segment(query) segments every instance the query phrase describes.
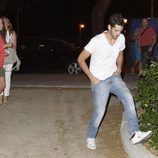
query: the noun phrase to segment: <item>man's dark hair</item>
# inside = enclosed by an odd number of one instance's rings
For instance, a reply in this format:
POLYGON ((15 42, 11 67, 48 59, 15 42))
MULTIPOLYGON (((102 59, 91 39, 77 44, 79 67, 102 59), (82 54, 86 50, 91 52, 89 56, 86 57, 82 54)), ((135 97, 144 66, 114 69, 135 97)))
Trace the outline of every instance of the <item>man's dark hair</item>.
POLYGON ((122 15, 120 14, 113 14, 109 19, 109 23, 113 28, 117 23, 117 25, 122 26, 124 26, 124 19, 122 15))

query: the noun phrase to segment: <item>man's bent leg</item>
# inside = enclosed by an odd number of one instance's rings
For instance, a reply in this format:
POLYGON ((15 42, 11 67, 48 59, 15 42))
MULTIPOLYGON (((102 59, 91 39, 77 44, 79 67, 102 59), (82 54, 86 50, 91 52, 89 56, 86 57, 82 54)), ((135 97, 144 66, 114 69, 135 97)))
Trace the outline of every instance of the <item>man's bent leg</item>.
POLYGON ((132 136, 136 131, 140 130, 139 129, 138 120, 135 107, 134 101, 131 93, 123 80, 122 81, 121 75, 117 75, 119 74, 112 76, 112 93, 114 93, 119 99, 122 103, 124 107, 129 127, 129 131, 132 136))
POLYGON ((120 75, 117 75, 112 77, 112 92, 117 95, 120 100, 124 106, 125 111, 128 123, 131 136, 131 141, 133 145, 144 141, 150 138, 152 134, 152 131, 143 132, 139 130, 138 124, 138 120, 135 108, 135 106, 132 95, 131 94, 125 83, 122 79, 120 75))
POLYGON ((98 129, 101 122, 104 114, 105 112, 106 107, 109 95, 109 91, 110 87, 108 81, 109 80, 104 80, 106 81, 100 81, 99 84, 95 85, 92 85, 93 100, 94 104, 94 109, 93 114, 91 120, 89 124, 88 133, 88 138, 95 138, 98 132, 98 129))

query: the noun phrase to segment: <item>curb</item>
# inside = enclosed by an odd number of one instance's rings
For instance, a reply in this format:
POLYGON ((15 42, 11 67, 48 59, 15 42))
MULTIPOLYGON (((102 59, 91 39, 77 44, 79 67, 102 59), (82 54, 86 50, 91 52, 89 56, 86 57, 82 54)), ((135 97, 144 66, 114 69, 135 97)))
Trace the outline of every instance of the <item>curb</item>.
POLYGON ((83 85, 45 85, 43 84, 39 85, 41 84, 37 85, 32 84, 34 85, 29 84, 31 85, 27 84, 28 85, 15 85, 15 84, 10 87, 15 88, 51 88, 66 89, 89 89, 92 87, 88 86, 84 85, 86 86, 83 85))
POLYGON ((124 112, 122 116, 121 127, 120 131, 122 143, 125 151, 128 154, 128 158, 156 158, 152 153, 145 149, 145 147, 141 144, 132 145, 132 143, 130 141, 130 136, 128 132, 128 123, 126 119, 125 113, 124 112))
POLYGON ((13 77, 12 81, 12 85, 10 85, 14 88, 62 88, 60 89, 69 88, 82 88, 90 88, 90 83, 88 79, 85 75, 75 75, 59 74, 15 74, 13 77))

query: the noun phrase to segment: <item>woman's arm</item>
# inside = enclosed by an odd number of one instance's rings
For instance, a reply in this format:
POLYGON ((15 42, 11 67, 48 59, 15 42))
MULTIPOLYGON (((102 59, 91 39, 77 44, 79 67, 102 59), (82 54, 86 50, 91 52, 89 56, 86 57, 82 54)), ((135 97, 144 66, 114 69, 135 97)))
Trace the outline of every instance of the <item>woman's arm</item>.
POLYGON ((15 31, 13 31, 12 38, 11 37, 12 48, 16 49, 17 47, 17 36, 15 31))
POLYGON ((4 46, 4 48, 12 48, 16 49, 17 45, 17 36, 15 30, 14 32, 13 30, 11 39, 10 43, 6 43, 4 46))

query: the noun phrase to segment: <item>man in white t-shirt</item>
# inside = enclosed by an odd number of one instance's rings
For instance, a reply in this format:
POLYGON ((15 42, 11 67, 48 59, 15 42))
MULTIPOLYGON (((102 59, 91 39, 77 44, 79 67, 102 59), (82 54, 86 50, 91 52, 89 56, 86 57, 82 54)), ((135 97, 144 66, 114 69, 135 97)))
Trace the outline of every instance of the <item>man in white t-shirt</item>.
POLYGON ((87 147, 92 150, 96 148, 95 138, 96 138, 101 121, 105 112, 110 92, 111 93, 115 94, 121 102, 123 104, 129 127, 129 131, 131 135, 132 144, 136 144, 141 142, 147 139, 152 135, 152 131, 142 132, 139 129, 138 120, 132 95, 124 82, 121 77, 121 73, 123 60, 123 51, 125 47, 125 36, 121 33, 123 29, 124 24, 124 20, 121 14, 113 14, 109 19, 108 30, 92 38, 89 43, 85 46, 83 50, 80 54, 78 58, 78 62, 80 66, 90 80, 92 89, 94 105, 94 109, 93 114, 91 120, 89 124, 87 139, 87 147), (90 67, 88 68, 86 61, 90 56, 90 67))

